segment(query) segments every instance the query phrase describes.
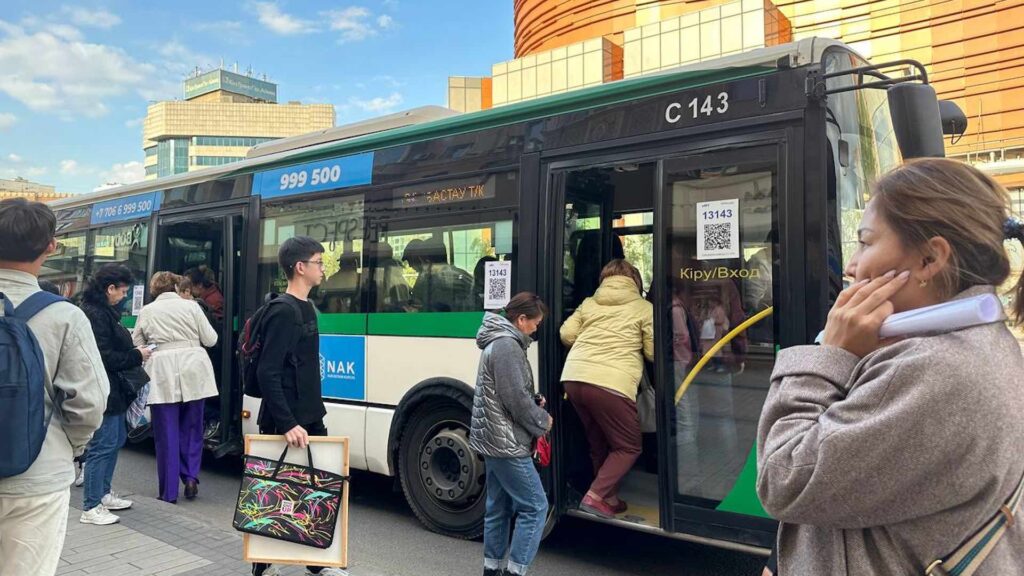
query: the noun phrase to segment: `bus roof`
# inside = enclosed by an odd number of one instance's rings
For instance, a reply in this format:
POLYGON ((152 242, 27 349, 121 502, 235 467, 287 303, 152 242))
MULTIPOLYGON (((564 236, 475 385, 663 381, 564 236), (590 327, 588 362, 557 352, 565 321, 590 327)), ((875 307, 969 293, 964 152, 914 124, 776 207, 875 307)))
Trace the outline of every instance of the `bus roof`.
POLYGON ((295 149, 284 150, 229 164, 108 189, 55 201, 50 204, 53 209, 64 209, 122 196, 189 185, 223 177, 249 173, 265 167, 285 165, 310 158, 331 155, 341 155, 384 148, 485 129, 652 96, 711 83, 727 81, 768 73, 782 64, 793 68, 820 61, 825 49, 834 46, 846 47, 842 42, 821 38, 809 38, 792 43, 755 50, 682 66, 654 74, 609 83, 495 108, 418 123, 351 136, 354 127, 368 125, 365 121, 341 127, 337 134, 343 139, 308 145, 299 137, 295 149))

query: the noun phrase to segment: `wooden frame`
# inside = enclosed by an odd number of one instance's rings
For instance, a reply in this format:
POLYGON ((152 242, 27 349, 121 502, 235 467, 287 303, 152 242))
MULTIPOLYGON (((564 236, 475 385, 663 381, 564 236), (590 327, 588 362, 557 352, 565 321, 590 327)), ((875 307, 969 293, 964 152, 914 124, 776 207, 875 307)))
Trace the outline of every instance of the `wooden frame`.
MULTIPOLYGON (((243 560, 250 562, 348 568, 348 546, 349 482, 344 482, 340 510, 332 546, 324 550, 250 534, 243 534, 243 560)), ((328 436, 324 437, 308 437, 317 468, 349 477, 349 437, 328 436), (341 448, 341 453, 332 453, 329 447, 333 444, 341 448)), ((245 438, 244 454, 274 459, 279 457, 285 445, 284 435, 247 434, 245 438)), ((285 461, 298 464, 305 464, 305 450, 292 449, 285 461)))

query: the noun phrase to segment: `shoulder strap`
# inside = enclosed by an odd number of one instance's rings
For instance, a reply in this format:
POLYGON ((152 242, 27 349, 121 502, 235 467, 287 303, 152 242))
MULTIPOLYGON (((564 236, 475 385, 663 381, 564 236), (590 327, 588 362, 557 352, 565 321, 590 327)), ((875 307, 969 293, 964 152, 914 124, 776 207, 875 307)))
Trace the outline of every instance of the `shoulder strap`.
POLYGON ((980 566, 1007 530, 1015 524, 1016 509, 1024 495, 1024 477, 1023 475, 1013 494, 1000 508, 998 512, 978 531, 944 560, 937 560, 927 567, 925 572, 925 576, 971 576, 980 566))
POLYGON ((0 301, 2 301, 3 315, 6 317, 13 317, 14 315, 15 309, 12 303, 6 296, 4 293, 0 292, 0 301))
POLYGON ((12 316, 27 322, 38 313, 47 307, 58 302, 67 300, 62 297, 42 290, 31 295, 20 304, 14 311, 12 316))

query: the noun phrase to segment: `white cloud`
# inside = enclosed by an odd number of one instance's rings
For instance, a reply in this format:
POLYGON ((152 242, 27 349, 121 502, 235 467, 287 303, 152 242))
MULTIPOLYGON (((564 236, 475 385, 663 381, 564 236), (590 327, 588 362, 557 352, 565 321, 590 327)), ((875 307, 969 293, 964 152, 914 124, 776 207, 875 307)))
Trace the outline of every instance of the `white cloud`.
POLYGON ((92 117, 102 116, 108 112, 105 100, 132 90, 142 93, 151 84, 156 71, 153 65, 137 61, 120 48, 102 44, 88 43, 55 33, 46 26, 31 32, 0 20, 0 91, 35 111, 54 111, 66 119, 80 114, 92 117))
POLYGON ((275 2, 255 2, 254 6, 257 13, 259 22, 271 31, 280 35, 290 35, 303 34, 317 31, 313 22, 282 12, 275 2))
POLYGON ((380 15, 377 19, 378 26, 382 29, 389 29, 393 25, 394 21, 392 17, 388 15, 380 15))
POLYGON ((362 7, 349 7, 339 10, 327 11, 322 14, 328 19, 330 30, 341 32, 339 42, 359 41, 378 34, 373 25, 370 11, 362 7))
POLYGON ((145 171, 143 163, 138 161, 132 161, 124 163, 114 163, 111 169, 100 174, 103 184, 97 189, 101 189, 119 185, 124 185, 142 181, 145 176, 145 171))
POLYGON ((69 41, 78 41, 82 39, 82 34, 78 29, 72 26, 64 24, 46 24, 46 30, 60 38, 69 41))
POLYGON ((17 121, 17 117, 13 114, 9 113, 0 113, 0 131, 4 131, 8 129, 17 121))
POLYGON ((348 100, 351 104, 367 112, 380 113, 389 112, 404 102, 404 99, 401 94, 397 92, 393 92, 388 97, 377 97, 367 100, 361 99, 353 97, 348 100))
POLYGON ((69 15, 74 23, 83 26, 95 27, 105 29, 109 29, 121 23, 121 18, 115 14, 101 9, 95 10, 91 10, 80 7, 64 6, 62 10, 64 13, 69 15))
POLYGON ((13 163, 18 163, 22 162, 23 158, 15 153, 11 153, 7 155, 7 160, 13 163))
POLYGON ((68 175, 76 175, 79 173, 80 169, 77 161, 70 159, 66 159, 60 161, 60 173, 68 175))
POLYGON ((213 32, 236 31, 241 30, 242 26, 242 21, 221 20, 217 21, 199 22, 193 25, 193 29, 197 31, 207 32, 211 31, 213 32))
POLYGON ((47 169, 45 167, 35 166, 24 167, 20 166, 18 167, 6 167, 0 168, 0 177, 11 179, 21 177, 31 179, 41 176, 47 173, 47 169))
POLYGON ((124 122, 125 127, 130 128, 141 126, 144 120, 144 116, 139 118, 131 119, 124 122))

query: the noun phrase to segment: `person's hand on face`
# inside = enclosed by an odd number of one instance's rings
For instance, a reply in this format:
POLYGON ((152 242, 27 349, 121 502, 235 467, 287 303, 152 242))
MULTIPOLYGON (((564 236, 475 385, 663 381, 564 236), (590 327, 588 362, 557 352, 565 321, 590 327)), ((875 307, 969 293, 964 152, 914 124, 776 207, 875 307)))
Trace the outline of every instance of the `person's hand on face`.
POLYGON ((861 358, 885 345, 886 341, 880 338, 879 331, 882 324, 895 310, 891 298, 905 286, 910 276, 909 270, 901 272, 891 271, 872 280, 861 280, 841 292, 829 314, 824 331, 823 344, 842 348, 861 358))

